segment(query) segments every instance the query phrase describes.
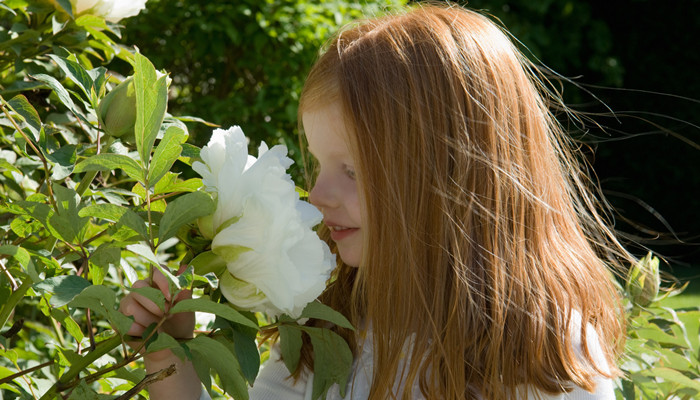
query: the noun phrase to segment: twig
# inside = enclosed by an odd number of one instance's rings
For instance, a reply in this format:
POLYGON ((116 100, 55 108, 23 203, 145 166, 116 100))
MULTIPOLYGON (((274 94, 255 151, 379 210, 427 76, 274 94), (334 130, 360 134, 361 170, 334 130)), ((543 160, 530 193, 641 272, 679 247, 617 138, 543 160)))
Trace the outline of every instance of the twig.
POLYGON ((171 364, 170 366, 154 373, 148 375, 130 390, 126 392, 115 400, 126 400, 130 399, 136 395, 147 386, 153 383, 164 379, 174 374, 176 370, 175 364, 171 364))
MULTIPOLYGON (((108 231, 104 230, 94 236, 83 242, 83 246, 84 246, 90 243, 96 239, 107 233, 107 232, 108 231)), ((60 254, 55 258, 60 259, 71 253, 78 252, 78 249, 74 248, 71 245, 70 250, 66 250, 60 254)))
POLYGON ((88 333, 90 341, 91 351, 95 351, 96 345, 94 335, 91 318, 91 310, 92 309, 88 308, 86 313, 86 317, 88 333))
POLYGON ((55 360, 51 360, 42 364, 37 365, 33 367, 20 371, 12 375, 0 379, 0 385, 10 382, 17 378, 37 370, 54 364, 55 360))
POLYGON ((4 260, 0 259, 0 267, 7 276, 9 280, 11 285, 12 291, 15 291, 19 287, 15 280, 7 268, 6 268, 4 260))

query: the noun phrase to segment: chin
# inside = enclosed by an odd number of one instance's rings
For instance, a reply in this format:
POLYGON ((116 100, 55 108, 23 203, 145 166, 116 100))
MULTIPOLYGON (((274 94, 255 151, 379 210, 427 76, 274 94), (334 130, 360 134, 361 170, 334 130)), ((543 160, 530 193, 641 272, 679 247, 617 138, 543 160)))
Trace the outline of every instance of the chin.
POLYGON ((360 264, 360 260, 362 258, 354 254, 349 254, 342 252, 344 251, 339 251, 339 254, 341 259, 346 265, 357 268, 360 264))

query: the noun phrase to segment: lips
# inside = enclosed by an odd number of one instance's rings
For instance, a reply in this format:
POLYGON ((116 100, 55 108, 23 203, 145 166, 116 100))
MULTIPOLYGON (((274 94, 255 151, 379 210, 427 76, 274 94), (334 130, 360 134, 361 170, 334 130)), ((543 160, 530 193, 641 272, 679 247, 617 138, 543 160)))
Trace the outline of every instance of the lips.
POLYGON ((360 228, 355 228, 347 227, 335 224, 329 222, 325 224, 327 225, 331 233, 331 239, 336 242, 340 241, 357 232, 360 228))

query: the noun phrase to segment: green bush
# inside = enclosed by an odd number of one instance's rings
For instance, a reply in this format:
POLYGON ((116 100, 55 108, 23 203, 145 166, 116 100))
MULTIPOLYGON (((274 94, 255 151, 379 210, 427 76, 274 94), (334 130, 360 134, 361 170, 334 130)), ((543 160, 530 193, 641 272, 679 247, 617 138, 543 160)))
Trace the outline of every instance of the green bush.
MULTIPOLYGON (((124 345, 131 320, 116 311, 117 300, 136 279, 147 277, 152 267, 175 271, 204 245, 191 230, 194 219, 207 213, 211 199, 199 190, 201 180, 187 176, 192 160, 198 156, 198 146, 186 143, 189 123, 199 118, 173 116, 167 112, 168 77, 160 77, 149 60, 121 44, 119 34, 138 46, 160 67, 172 68, 169 111, 180 116, 196 110, 196 115, 223 125, 242 124, 257 140, 282 141, 295 148, 296 100, 304 74, 326 37, 346 20, 394 3, 360 6, 344 1, 326 2, 170 2, 151 0, 148 13, 132 19, 126 29, 93 15, 73 15, 69 2, 8 0, 0 4, 0 306, 0 388, 4 399, 54 398, 60 394, 72 399, 146 395, 144 385, 172 371, 146 377, 139 362, 140 354, 124 345), (159 45, 172 50, 172 55, 154 52, 159 45), (133 81, 132 90, 117 73, 133 81), (109 111, 119 107, 117 119, 109 111)), ((658 268, 650 257, 631 271, 625 290, 629 315, 629 339, 622 369, 628 374, 619 381, 618 398, 695 398, 699 392, 698 349, 693 347, 688 322, 700 319, 698 308, 675 310, 662 307, 657 294, 658 268)), ((148 351, 169 348, 194 358, 203 379, 214 369, 214 385, 245 399, 245 386, 254 379, 261 357, 254 345, 259 322, 254 315, 219 308, 211 277, 190 272, 171 279, 173 293, 189 285, 214 297, 187 305, 189 309, 212 312, 220 317, 211 331, 187 343, 150 330, 143 347, 148 351), (214 364, 223 353, 234 367, 223 369, 214 364)), ((208 138, 202 125, 192 126, 201 133, 193 143, 201 145, 208 138)), ((165 301, 154 291, 141 291, 161 305, 165 301)))

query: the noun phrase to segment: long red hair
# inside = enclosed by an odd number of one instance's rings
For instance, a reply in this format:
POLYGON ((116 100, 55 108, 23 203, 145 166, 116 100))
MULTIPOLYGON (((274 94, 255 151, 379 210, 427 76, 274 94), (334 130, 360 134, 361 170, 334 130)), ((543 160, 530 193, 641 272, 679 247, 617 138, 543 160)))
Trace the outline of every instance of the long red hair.
MULTIPOLYGON (((397 375, 409 382, 417 381, 427 398, 462 399, 479 395, 487 399, 501 399, 515 395, 519 384, 528 384, 550 393, 566 392, 568 382, 592 391, 596 375, 614 376, 619 372, 614 363, 624 343, 624 324, 619 297, 609 267, 631 259, 606 225, 569 140, 548 110, 547 101, 556 100, 500 27, 478 13, 457 7, 419 6, 405 13, 361 22, 337 33, 310 72, 300 102, 299 114, 338 100, 343 108, 367 215, 362 262, 359 269, 340 264, 333 281, 321 300, 346 314, 357 327, 370 323, 375 356, 371 399, 392 398, 397 375), (595 365, 588 351, 586 326, 594 327, 608 365, 595 365), (584 357, 578 357, 571 339, 580 335, 584 357), (400 351, 409 340, 414 351, 402 355, 400 351)), ((357 352, 354 333, 339 329, 357 352)), ((303 364, 310 367, 310 357, 303 364)))

